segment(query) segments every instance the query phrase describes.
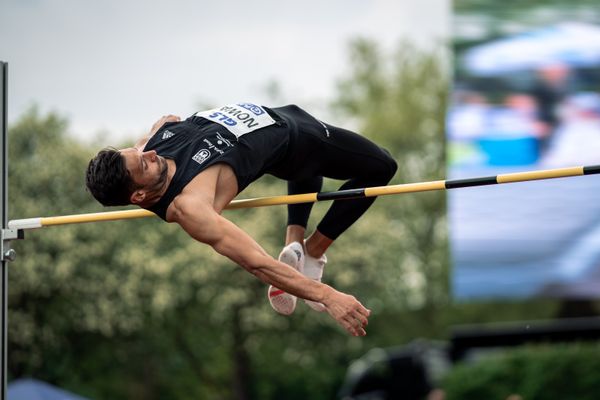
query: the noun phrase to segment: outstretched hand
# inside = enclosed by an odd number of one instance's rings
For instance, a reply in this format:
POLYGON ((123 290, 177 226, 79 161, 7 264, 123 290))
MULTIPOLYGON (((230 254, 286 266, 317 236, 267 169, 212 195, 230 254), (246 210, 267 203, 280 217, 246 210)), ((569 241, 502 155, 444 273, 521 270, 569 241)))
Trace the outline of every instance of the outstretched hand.
POLYGON ((366 333, 365 329, 368 323, 368 318, 371 311, 366 308, 353 296, 333 290, 324 302, 328 313, 347 331, 354 336, 365 336, 366 333))
POLYGON ((158 131, 165 123, 170 122, 178 122, 182 119, 178 116, 172 115, 166 115, 162 117, 159 120, 154 123, 151 129, 151 133, 152 135, 158 131))

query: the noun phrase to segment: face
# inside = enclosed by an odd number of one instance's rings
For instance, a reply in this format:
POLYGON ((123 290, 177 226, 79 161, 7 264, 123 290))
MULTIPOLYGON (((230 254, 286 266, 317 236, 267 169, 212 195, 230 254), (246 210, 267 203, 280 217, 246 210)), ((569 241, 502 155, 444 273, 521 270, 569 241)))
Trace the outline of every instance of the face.
MULTIPOLYGON (((168 170, 166 160, 157 154, 154 150, 143 152, 135 148, 128 148, 120 151, 125 160, 126 167, 133 181, 138 188, 132 196, 141 195, 145 197, 161 190, 166 182, 168 170)), ((131 201, 135 203, 139 201, 131 201)))

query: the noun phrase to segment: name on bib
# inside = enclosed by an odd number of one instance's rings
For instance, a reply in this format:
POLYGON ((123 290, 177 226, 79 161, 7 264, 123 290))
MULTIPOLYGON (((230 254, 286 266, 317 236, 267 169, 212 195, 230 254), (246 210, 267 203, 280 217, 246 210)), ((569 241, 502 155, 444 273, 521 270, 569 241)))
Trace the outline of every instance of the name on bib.
POLYGON ((210 110, 198 112, 194 115, 204 118, 221 125, 231 132, 238 138, 243 135, 256 130, 262 128, 275 124, 275 120, 265 111, 263 107, 250 103, 239 103, 224 106, 210 110))

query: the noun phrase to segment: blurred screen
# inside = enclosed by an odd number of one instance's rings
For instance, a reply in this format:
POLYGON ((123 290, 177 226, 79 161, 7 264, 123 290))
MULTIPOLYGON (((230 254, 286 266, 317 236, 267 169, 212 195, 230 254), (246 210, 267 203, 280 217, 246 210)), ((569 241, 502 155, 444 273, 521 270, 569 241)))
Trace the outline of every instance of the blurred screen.
MULTIPOLYGON (((600 15, 591 8, 585 13, 556 6, 538 6, 510 13, 492 7, 462 8, 455 10, 455 76, 450 107, 447 115, 448 179, 485 176, 541 169, 600 164, 600 15)), ((451 190, 448 194, 451 251, 453 264, 452 285, 455 299, 555 297, 566 298, 600 298, 600 176, 589 176, 451 190)))

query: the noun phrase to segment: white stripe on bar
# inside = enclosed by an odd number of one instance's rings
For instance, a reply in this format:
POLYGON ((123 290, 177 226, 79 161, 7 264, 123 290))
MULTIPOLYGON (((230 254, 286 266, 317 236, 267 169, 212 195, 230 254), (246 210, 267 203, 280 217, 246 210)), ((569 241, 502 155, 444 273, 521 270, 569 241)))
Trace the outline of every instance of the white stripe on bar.
POLYGON ((13 220, 9 221, 8 226, 11 229, 30 229, 41 228, 42 226, 41 217, 37 217, 39 218, 33 218, 13 220))

